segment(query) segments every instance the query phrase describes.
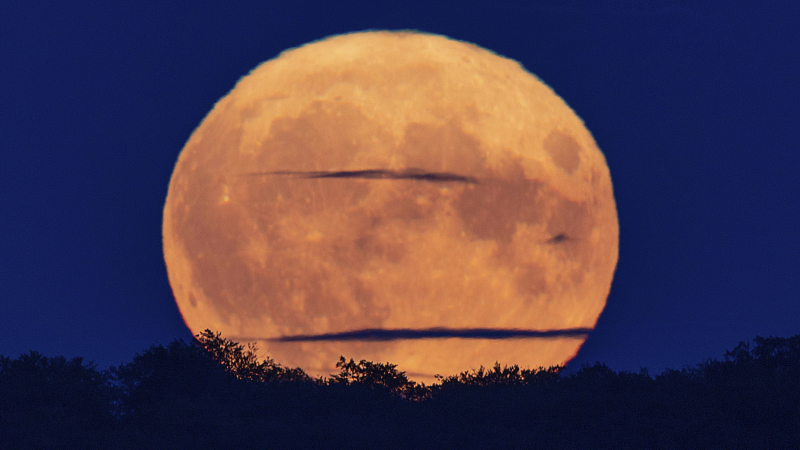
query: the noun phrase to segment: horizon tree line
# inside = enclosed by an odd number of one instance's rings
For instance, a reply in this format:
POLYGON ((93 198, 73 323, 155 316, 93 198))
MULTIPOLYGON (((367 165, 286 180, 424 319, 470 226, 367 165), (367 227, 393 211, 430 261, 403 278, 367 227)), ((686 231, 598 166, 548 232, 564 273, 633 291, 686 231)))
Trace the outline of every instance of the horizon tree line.
POLYGON ((391 448, 502 445, 549 448, 800 448, 800 334, 788 338, 758 337, 724 353, 721 360, 710 358, 694 367, 667 370, 653 377, 644 368, 637 373, 613 370, 603 363, 582 366, 576 373, 565 375, 562 366, 533 369, 498 364, 441 378, 430 386, 413 382, 393 364, 341 358, 336 363, 340 373, 314 379, 298 368, 286 368, 270 358, 258 359, 254 345, 243 345, 206 329, 189 344, 179 339, 165 346, 156 344, 135 356, 131 362, 100 371, 82 358, 45 357, 34 350, 15 359, 0 355, 0 448, 187 448, 201 445, 312 448, 381 446, 391 448))

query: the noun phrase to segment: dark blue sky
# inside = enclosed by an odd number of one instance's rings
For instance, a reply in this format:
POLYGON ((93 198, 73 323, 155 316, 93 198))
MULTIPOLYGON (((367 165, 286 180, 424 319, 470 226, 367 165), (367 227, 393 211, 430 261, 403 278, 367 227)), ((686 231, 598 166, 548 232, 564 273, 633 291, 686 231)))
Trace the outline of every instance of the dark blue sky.
POLYGON ((371 1, 347 7, 298 2, 76 2, 47 2, 18 2, 0 7, 0 313, 0 354, 14 357, 33 348, 47 355, 84 356, 103 368, 125 362, 152 344, 191 339, 172 298, 161 251, 161 215, 171 172, 182 146, 215 102, 255 66, 285 50, 333 34, 370 29, 417 29, 469 41, 516 60, 548 84, 583 118, 609 162, 620 218, 620 258, 607 308, 574 363, 605 362, 615 370, 649 368, 651 373, 696 364, 757 335, 785 337, 800 333, 800 187, 800 5, 794 2, 620 2, 557 1, 520 3, 371 1))

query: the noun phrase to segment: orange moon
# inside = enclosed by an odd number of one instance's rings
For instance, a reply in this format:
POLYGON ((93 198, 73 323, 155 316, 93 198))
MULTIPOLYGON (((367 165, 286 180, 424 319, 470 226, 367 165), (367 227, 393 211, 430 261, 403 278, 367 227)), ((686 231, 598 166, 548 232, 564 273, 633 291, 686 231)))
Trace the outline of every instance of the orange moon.
POLYGON ((618 257, 618 220, 609 171, 604 156, 579 117, 546 85, 516 62, 471 44, 436 35, 412 32, 365 32, 335 36, 288 51, 258 66, 213 107, 183 148, 171 178, 163 216, 164 257, 176 302, 188 327, 195 333, 208 328, 235 340, 256 342, 261 352, 285 366, 302 368, 311 376, 335 373, 339 356, 395 364, 413 380, 431 382, 435 373, 446 376, 497 362, 533 368, 562 364, 574 357, 605 307, 618 257))

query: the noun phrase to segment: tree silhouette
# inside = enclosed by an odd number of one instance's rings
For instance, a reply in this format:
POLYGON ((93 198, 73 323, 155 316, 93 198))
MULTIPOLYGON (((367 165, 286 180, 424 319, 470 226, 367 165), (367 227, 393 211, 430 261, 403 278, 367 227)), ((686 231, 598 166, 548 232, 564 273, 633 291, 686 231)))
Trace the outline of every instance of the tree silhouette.
POLYGON ((419 385, 408 379, 404 372, 398 371, 395 364, 385 363, 375 363, 363 360, 356 364, 352 358, 348 362, 344 356, 341 356, 335 367, 340 368, 340 373, 332 376, 326 383, 330 385, 355 385, 398 395, 404 398, 418 400, 429 396, 429 390, 423 385, 419 385))
POLYGON ((497 361, 492 369, 486 369, 482 366, 472 372, 466 371, 454 376, 444 377, 437 375, 436 377, 443 387, 458 384, 473 386, 520 385, 555 383, 559 378, 563 367, 558 365, 547 368, 540 367, 534 370, 528 369, 520 369, 519 365, 502 366, 497 361))
POLYGON ((69 360, 61 356, 51 358, 43 356, 37 352, 33 351, 14 360, 0 356, 0 448, 76 448, 106 448, 113 423, 111 411, 114 398, 113 389, 108 383, 107 374, 96 370, 93 364, 84 364, 80 357, 69 360))
POLYGON ((531 370, 499 365, 441 378, 433 386, 417 385, 393 364, 338 359, 339 373, 328 378, 310 379, 302 370, 285 368, 270 358, 258 359, 255 346, 245 346, 207 330, 189 344, 178 340, 166 346, 151 346, 128 363, 102 372, 81 359, 47 358, 35 352, 12 359, 0 356, 0 448, 113 448, 117 449, 218 447, 222 448, 439 447, 535 447, 539 449, 592 448, 684 448, 767 449, 800 448, 800 334, 789 338, 760 337, 726 352, 721 360, 709 359, 694 367, 670 370, 652 378, 644 369, 637 373, 613 370, 605 364, 584 365, 574 374, 563 375, 561 366, 531 370))
POLYGON ((118 410, 120 434, 124 437, 125 448, 182 448, 207 444, 224 444, 224 429, 236 415, 236 402, 241 398, 234 383, 237 379, 202 349, 179 340, 165 346, 152 346, 142 354, 137 354, 131 363, 109 369, 121 393, 118 410))
POLYGON ((265 382, 272 381, 310 381, 309 377, 299 368, 285 368, 268 357, 260 362, 257 353, 257 346, 253 344, 243 345, 231 340, 222 337, 220 332, 215 333, 208 329, 195 336, 195 344, 210 354, 214 360, 237 378, 242 379, 265 382))

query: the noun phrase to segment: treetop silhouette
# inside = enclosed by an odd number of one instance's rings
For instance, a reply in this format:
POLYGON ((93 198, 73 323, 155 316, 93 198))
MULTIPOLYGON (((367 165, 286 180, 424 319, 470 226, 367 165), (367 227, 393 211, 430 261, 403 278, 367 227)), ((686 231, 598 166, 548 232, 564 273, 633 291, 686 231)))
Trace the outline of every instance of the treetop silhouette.
POLYGON ((638 373, 616 372, 604 364, 587 365, 565 377, 560 366, 532 370, 500 364, 445 377, 430 386, 414 383, 395 364, 340 358, 336 366, 340 373, 313 379, 299 369, 285 368, 270 358, 258 359, 255 346, 242 345, 207 329, 188 344, 180 339, 165 346, 155 345, 135 356, 131 362, 102 372, 81 358, 45 357, 34 351, 14 359, 0 355, 0 448, 67 448, 108 449, 234 447, 328 448, 346 442, 352 446, 381 448, 508 446, 560 449, 569 448, 800 448, 800 334, 789 338, 756 338, 725 353, 722 360, 710 359, 692 368, 668 370, 652 378, 645 369, 638 373))

